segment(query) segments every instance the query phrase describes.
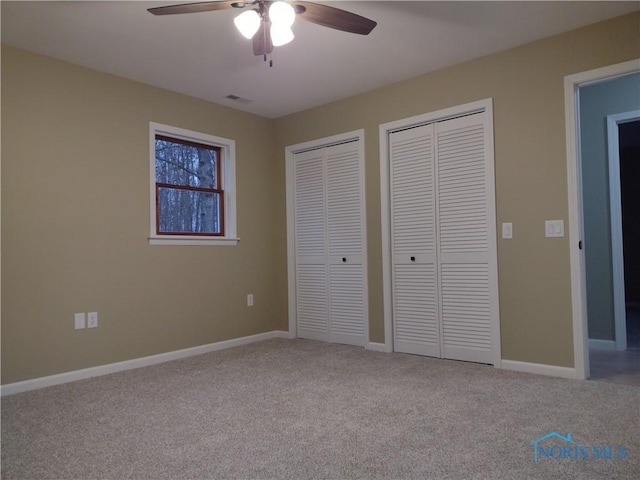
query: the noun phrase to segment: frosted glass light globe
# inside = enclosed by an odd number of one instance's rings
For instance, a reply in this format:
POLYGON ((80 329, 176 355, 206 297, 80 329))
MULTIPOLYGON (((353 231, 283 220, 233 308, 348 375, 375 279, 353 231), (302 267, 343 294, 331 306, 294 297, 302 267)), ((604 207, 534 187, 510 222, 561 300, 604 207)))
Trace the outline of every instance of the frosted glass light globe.
POLYGON ((286 44, 290 42, 294 39, 294 35, 292 31, 288 26, 276 25, 272 25, 270 30, 272 42, 273 46, 281 46, 286 44))
POLYGON ((274 25, 290 27, 294 23, 295 17, 295 12, 293 8, 289 3, 282 1, 276 1, 270 6, 269 11, 269 18, 274 25))
POLYGON ((255 35, 260 26, 261 20, 259 14, 254 10, 249 10, 244 12, 235 18, 234 22, 236 26, 240 32, 245 38, 250 39, 255 35))

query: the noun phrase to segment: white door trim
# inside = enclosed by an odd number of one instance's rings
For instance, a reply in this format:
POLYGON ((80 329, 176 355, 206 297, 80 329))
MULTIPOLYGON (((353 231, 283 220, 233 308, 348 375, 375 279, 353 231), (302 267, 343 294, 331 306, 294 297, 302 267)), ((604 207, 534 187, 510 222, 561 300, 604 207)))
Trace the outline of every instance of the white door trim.
POLYGON ((620 171, 619 138, 619 132, 618 125, 640 119, 640 110, 626 112, 607 116, 608 161, 609 167, 610 208, 611 226, 612 258, 614 303, 615 333, 615 346, 617 351, 624 351, 627 347, 626 322, 625 291, 623 245, 622 205, 621 198, 620 171))
POLYGON ((577 379, 585 379, 589 377, 586 295, 586 283, 584 259, 584 251, 578 247, 584 237, 582 219, 582 186, 580 148, 578 91, 579 87, 620 76, 640 71, 640 59, 566 76, 564 80, 565 100, 565 123, 566 137, 569 226, 570 257, 573 325, 574 364, 577 379))
POLYGON ((362 129, 322 138, 285 147, 286 199, 287 225, 288 290, 288 310, 289 332, 291 338, 298 338, 296 313, 297 309, 296 275, 295 214, 294 181, 294 155, 304 151, 323 148, 342 143, 353 141, 358 141, 358 152, 361 163, 362 172, 360 180, 362 209, 362 225, 364 230, 363 249, 363 284, 365 300, 364 304, 365 326, 365 344, 369 343, 368 283, 366 220, 366 215, 364 161, 364 129, 362 129))
MULTIPOLYGON (((383 308, 385 339, 384 348, 385 352, 393 352, 393 340, 392 308, 393 302, 392 278, 391 230, 390 207, 390 165, 389 136, 391 132, 443 120, 484 111, 488 114, 487 153, 493 161, 494 156, 493 135, 493 102, 490 98, 383 124, 379 125, 380 162, 381 220, 382 242, 383 294, 383 308)), ((492 327, 494 334, 493 342, 494 366, 501 368, 501 353, 499 311, 494 316, 492 327)), ((489 227, 489 242, 495 247, 491 257, 493 268, 497 268, 497 258, 494 259, 496 244, 495 209, 494 203, 494 217, 489 227)), ((495 200, 494 167, 491 162, 491 170, 487 176, 487 186, 495 200)), ((499 295, 497 281, 497 275, 495 275, 495 285, 490 286, 495 291, 496 305, 499 305, 499 295)))

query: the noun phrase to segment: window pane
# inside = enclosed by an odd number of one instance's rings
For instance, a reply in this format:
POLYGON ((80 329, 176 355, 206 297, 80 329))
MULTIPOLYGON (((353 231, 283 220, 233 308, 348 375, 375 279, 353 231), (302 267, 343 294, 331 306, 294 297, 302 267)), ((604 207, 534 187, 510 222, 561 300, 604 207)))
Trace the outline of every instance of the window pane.
POLYGON ((217 176, 218 149, 214 147, 209 147, 202 145, 181 143, 177 141, 172 141, 156 137, 155 144, 155 160, 156 182, 204 188, 219 188, 217 176))
POLYGON ((206 192, 160 187, 158 191, 158 233, 193 233, 222 234, 221 227, 221 194, 206 192))

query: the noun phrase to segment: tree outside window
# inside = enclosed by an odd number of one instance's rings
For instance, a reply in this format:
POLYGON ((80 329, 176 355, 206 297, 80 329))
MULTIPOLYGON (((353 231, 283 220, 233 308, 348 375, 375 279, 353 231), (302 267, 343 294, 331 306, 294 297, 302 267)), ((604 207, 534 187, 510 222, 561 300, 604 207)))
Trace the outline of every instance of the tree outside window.
POLYGON ((155 176, 156 198, 156 234, 164 235, 225 236, 224 216, 224 197, 221 152, 220 147, 213 146, 157 134, 155 138, 155 176))

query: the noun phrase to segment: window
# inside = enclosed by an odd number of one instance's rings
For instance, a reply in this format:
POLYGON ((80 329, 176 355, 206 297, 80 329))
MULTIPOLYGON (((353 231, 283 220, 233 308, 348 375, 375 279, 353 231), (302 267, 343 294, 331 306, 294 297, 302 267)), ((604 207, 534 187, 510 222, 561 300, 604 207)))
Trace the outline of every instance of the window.
POLYGON ((150 244, 236 244, 235 231, 235 142, 231 140, 150 122, 151 220, 150 244))
POLYGON ((156 233, 170 235, 206 235, 224 236, 224 192, 221 188, 220 148, 156 134, 155 141, 156 233))

